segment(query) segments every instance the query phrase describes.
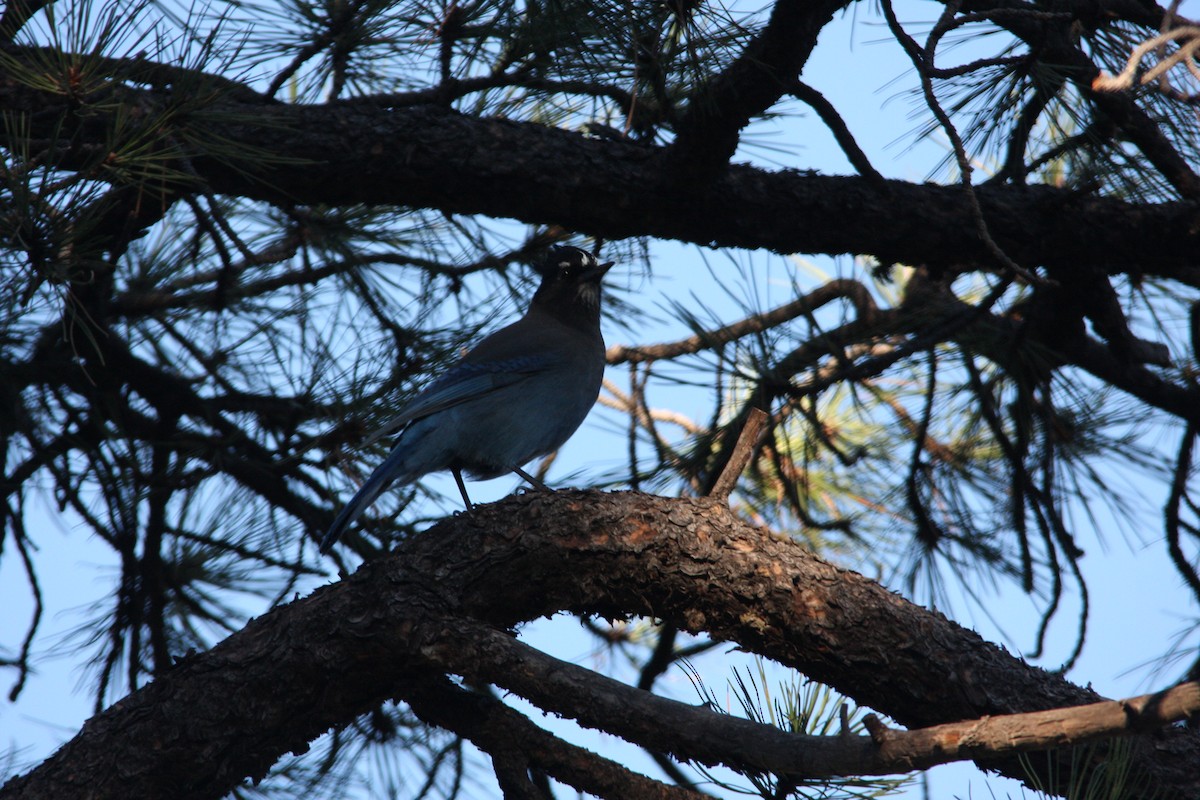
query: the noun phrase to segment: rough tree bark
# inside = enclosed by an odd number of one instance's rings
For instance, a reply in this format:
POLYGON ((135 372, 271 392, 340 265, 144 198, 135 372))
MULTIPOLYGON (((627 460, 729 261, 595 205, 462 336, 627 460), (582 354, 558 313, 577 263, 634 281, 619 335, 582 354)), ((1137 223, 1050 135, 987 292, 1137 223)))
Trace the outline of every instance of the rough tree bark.
MULTIPOLYGON (((567 671, 511 639, 507 631, 521 622, 563 610, 605 616, 649 615, 777 659, 912 727, 1096 702, 1097 694, 1023 662, 935 613, 919 608, 865 577, 829 565, 792 540, 752 527, 715 500, 669 499, 640 494, 565 491, 517 496, 450 519, 403 543, 394 554, 253 622, 208 653, 188 657, 148 686, 87 723, 79 735, 37 769, 8 783, 0 797, 219 797, 245 779, 260 779, 278 758, 390 698, 410 701, 418 712, 460 729, 486 748, 499 731, 526 724, 485 701, 456 695, 445 674, 495 682, 550 709, 611 730, 680 757, 744 767, 766 766, 762 760, 789 758, 787 748, 728 746, 751 734, 743 721, 724 718, 725 741, 719 744, 662 719, 606 691, 610 679, 567 671), (574 691, 562 691, 554 682, 572 682, 574 691)), ((1200 739, 1189 729, 1167 727, 1137 742, 1137 765, 1146 771, 1145 789, 1183 798, 1200 795, 1200 739)), ((579 768, 587 754, 541 742, 519 757, 579 786, 578 770, 600 782, 640 780, 607 760, 579 768)), ((830 774, 819 737, 793 737, 792 775, 830 774)), ((1012 756, 980 762, 1020 778, 1025 775, 1012 756)), ((880 762, 880 754, 864 739, 858 767, 880 762)), ((677 798, 680 792, 655 784, 637 791, 677 798)))
MULTIPOLYGON (((530 123, 472 117, 438 106, 422 104, 390 108, 365 101, 313 106, 272 103, 248 91, 227 90, 177 119, 195 145, 173 153, 179 167, 214 192, 284 204, 393 204, 559 225, 609 238, 651 236, 720 247, 766 248, 774 251, 871 254, 885 263, 934 264, 992 263, 993 257, 977 236, 962 187, 830 176, 730 165, 705 185, 679 187, 669 148, 598 139, 530 123), (234 142, 244 157, 210 155, 203 142, 234 142)), ((1152 268, 1155 275, 1200 281, 1194 257, 1200 246, 1199 212, 1194 203, 1137 204, 1044 186, 982 186, 975 189, 993 239, 1018 263, 1056 267, 1067 273, 1083 262, 1117 273, 1152 268)), ((11 82, 0 82, 0 106, 28 111, 33 139, 71 136, 80 146, 62 156, 64 166, 82 167, 100 160, 123 138, 146 135, 105 108, 102 97, 91 97, 88 112, 66 131, 56 128, 68 100, 11 82)), ((178 102, 149 91, 121 99, 148 111, 178 102)), ((217 82, 213 75, 193 79, 217 82)))

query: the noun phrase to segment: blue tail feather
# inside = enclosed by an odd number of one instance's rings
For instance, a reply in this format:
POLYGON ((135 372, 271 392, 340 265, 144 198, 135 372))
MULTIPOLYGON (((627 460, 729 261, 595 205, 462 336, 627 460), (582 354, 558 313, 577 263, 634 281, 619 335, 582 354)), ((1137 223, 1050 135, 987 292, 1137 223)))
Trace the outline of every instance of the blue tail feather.
POLYGON ((347 527, 354 523, 366 508, 404 472, 400 467, 404 459, 404 449, 397 447, 379 467, 371 474, 351 500, 345 505, 321 541, 319 549, 321 553, 327 553, 347 527))

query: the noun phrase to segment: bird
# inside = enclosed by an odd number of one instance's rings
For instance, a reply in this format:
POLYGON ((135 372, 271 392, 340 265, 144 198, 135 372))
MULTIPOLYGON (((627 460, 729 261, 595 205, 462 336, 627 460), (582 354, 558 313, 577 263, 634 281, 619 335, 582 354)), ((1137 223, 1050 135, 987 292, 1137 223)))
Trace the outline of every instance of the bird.
POLYGON ((615 262, 600 263, 594 255, 577 247, 563 245, 552 247, 537 268, 542 280, 522 318, 482 339, 454 365, 425 388, 370 440, 399 431, 393 449, 345 505, 319 544, 324 554, 388 486, 408 484, 431 472, 449 470, 453 475, 468 512, 474 510, 462 478, 464 472, 474 479, 489 479, 513 472, 543 491, 549 488, 521 468, 529 461, 557 450, 577 430, 597 399, 605 365, 605 347, 600 328, 601 280, 615 262))

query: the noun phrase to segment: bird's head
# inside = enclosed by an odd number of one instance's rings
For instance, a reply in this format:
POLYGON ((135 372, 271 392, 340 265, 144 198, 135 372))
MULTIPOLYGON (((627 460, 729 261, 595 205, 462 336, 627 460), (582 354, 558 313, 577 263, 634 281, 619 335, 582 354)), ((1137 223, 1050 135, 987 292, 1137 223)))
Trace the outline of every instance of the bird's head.
POLYGON ((537 269, 543 279, 532 302, 566 321, 593 324, 598 323, 600 304, 600 282, 607 271, 613 266, 613 262, 599 263, 595 256, 582 249, 570 246, 557 246, 552 248, 537 269))

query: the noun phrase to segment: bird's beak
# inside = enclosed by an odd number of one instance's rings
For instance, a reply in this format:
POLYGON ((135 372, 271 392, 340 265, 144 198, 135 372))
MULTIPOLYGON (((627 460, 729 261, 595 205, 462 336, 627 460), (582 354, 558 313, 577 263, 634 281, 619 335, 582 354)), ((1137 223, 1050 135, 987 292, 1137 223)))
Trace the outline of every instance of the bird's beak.
POLYGON ((591 281, 599 281, 616 262, 607 262, 598 265, 585 272, 583 276, 584 280, 591 281))

